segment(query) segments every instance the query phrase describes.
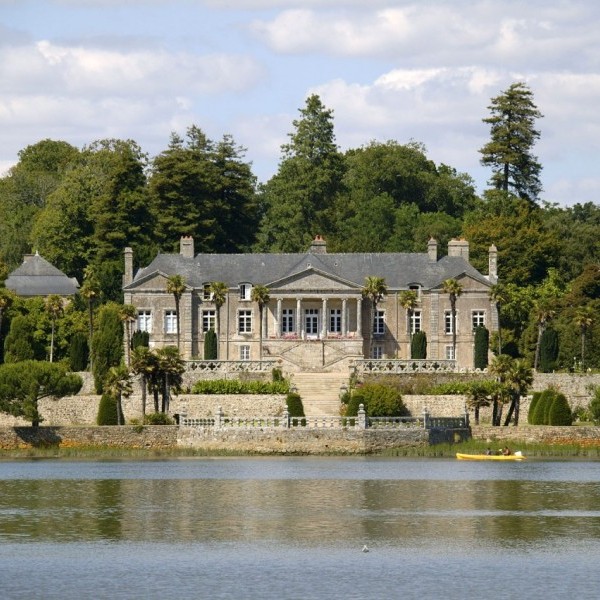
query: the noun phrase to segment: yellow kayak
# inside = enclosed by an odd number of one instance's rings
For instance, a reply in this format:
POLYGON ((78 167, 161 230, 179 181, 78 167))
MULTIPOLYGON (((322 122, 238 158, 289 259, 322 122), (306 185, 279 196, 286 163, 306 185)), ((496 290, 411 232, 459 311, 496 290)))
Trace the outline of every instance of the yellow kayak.
POLYGON ((508 455, 498 455, 472 454, 468 454, 456 453, 456 458, 459 460, 483 460, 506 461, 521 461, 527 459, 520 452, 516 452, 516 453, 508 455))

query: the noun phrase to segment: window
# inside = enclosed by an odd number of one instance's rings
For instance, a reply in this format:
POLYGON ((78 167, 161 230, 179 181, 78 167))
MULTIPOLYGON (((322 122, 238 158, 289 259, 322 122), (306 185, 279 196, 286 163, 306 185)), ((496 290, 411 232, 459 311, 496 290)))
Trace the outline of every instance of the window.
POLYGON ((294 309, 282 309, 282 333, 286 334, 287 333, 292 333, 295 331, 294 326, 294 309))
POLYGON ((422 312, 419 308, 419 310, 413 310, 411 315, 410 330, 412 334, 422 331, 422 312))
POLYGON ((445 347, 445 358, 448 360, 454 360, 455 358, 454 347, 451 345, 449 345, 445 347))
POLYGON ((139 331, 151 332, 152 328, 152 316, 150 310, 139 310, 138 313, 137 323, 137 327, 139 331))
POLYGON ((213 297, 213 293, 211 291, 211 283, 204 283, 202 288, 203 290, 203 300, 208 301, 212 301, 213 297))
POLYGON ((421 286, 418 284, 412 284, 410 285, 409 286, 409 291, 415 292, 417 299, 420 299, 421 295, 421 286))
POLYGON ((248 345, 243 345, 241 346, 240 347, 240 360, 245 361, 250 360, 250 346, 248 345))
POLYGON ((319 309, 308 308, 310 309, 305 309, 305 330, 307 335, 318 335, 318 329, 319 309))
POLYGON ((372 349, 372 354, 371 358, 376 359, 382 359, 383 357, 383 347, 380 345, 374 345, 372 349))
POLYGON ((165 311, 164 328, 165 333, 170 334, 177 334, 177 315, 176 311, 172 310, 165 311))
POLYGON ((329 329, 331 333, 341 333, 342 329, 341 328, 341 319, 342 315, 341 313, 341 309, 330 309, 330 322, 329 329))
POLYGON ((243 300, 251 300, 251 295, 252 285, 249 283, 243 283, 239 285, 240 291, 240 299, 243 300))
POLYGON ((446 334, 452 334, 453 332, 453 325, 452 312, 450 311, 445 311, 444 315, 445 331, 446 334))
POLYGON ((238 313, 238 333, 252 333, 252 310, 240 310, 238 313))
POLYGON ((481 310, 474 310, 472 313, 472 327, 474 331, 477 327, 481 327, 485 326, 485 311, 481 310))
POLYGON ((374 315, 373 328, 373 334, 384 334, 385 330, 385 311, 377 310, 374 315))
POLYGON ((203 310, 202 313, 202 331, 205 333, 211 329, 216 330, 216 315, 215 310, 203 310))

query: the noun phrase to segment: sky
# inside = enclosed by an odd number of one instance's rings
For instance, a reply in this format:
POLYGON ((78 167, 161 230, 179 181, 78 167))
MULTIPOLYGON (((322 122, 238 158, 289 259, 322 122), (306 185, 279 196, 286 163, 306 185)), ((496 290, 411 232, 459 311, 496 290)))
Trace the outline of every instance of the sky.
POLYGON ((490 101, 518 80, 528 84, 543 118, 536 122, 541 136, 533 151, 542 165, 542 200, 563 206, 600 201, 600 3, 593 0, 201 0, 0 0, 0 175, 17 162, 19 151, 43 139, 64 140, 79 148, 104 138, 134 139, 151 158, 167 148, 172 132, 184 135, 187 128, 196 124, 214 141, 229 133, 244 148, 259 181, 266 181, 277 171, 282 148, 308 96, 316 92, 326 107, 333 110, 336 140, 342 152, 374 141, 421 142, 430 159, 471 175, 480 194, 487 186, 491 171, 481 166, 479 150, 489 139, 489 125, 481 121, 489 115, 490 101))

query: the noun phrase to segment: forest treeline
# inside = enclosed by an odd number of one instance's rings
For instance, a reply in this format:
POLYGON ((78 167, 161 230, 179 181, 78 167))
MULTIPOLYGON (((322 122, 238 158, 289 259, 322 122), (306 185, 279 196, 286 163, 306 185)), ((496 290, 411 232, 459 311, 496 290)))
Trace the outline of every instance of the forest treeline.
MULTIPOLYGON (((561 207, 544 201, 540 175, 542 167, 531 151, 539 135, 535 123, 542 116, 527 85, 517 82, 490 102, 490 141, 480 150, 482 163, 490 168, 489 188, 479 197, 470 175, 428 159, 426 148, 418 142, 368 141, 363 146, 342 152, 336 143, 333 112, 315 94, 309 97, 292 124, 287 143, 282 146, 277 172, 267 181, 259 184, 244 150, 229 134, 213 141, 196 125, 172 135, 162 153, 150 158, 134 140, 99 139, 80 149, 64 141, 46 139, 20 150, 18 163, 0 181, 0 281, 22 262, 24 254, 36 251, 81 284, 92 275, 99 289, 98 303, 122 300, 123 248, 132 246, 137 267, 147 265, 158 252, 175 252, 181 235, 193 235, 197 252, 305 252, 316 233, 326 237, 330 252, 425 252, 428 238, 437 238, 443 251, 450 239, 461 236, 470 241, 472 263, 485 274, 489 245, 497 245, 500 283, 494 292, 501 314, 503 352, 530 358, 540 336, 550 329, 559 338, 554 367, 600 366, 600 319, 600 207, 590 202, 561 207)), ((8 310, 0 328, 3 340, 12 314, 8 310)), ((85 313, 86 301, 80 298, 78 306, 85 313)))

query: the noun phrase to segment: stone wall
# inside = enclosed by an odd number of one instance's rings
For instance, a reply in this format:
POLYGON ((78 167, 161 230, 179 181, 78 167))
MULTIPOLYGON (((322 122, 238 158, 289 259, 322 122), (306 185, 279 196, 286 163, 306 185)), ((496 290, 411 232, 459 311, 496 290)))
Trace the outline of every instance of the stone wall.
POLYGON ((477 426, 472 426, 472 435, 473 439, 486 441, 491 443, 498 442, 506 443, 515 442, 552 444, 568 444, 588 446, 600 446, 600 427, 592 427, 576 426, 566 427, 544 426, 495 427, 477 426))

